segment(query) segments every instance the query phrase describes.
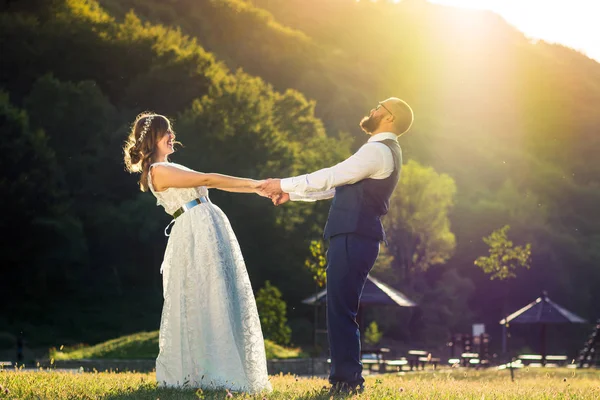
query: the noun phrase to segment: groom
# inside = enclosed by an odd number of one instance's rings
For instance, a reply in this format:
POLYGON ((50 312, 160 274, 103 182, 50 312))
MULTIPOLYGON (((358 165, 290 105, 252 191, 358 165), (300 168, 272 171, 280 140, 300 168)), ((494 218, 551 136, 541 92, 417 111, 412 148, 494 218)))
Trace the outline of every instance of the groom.
POLYGON ((374 264, 379 252, 379 243, 386 238, 380 218, 388 212, 390 198, 399 180, 403 154, 396 138, 409 130, 413 121, 413 110, 402 100, 393 97, 379 103, 369 114, 360 121, 360 128, 372 137, 355 154, 337 165, 305 175, 283 179, 271 179, 262 184, 262 193, 272 198, 275 206, 289 201, 313 201, 333 198, 323 238, 330 240, 327 255, 327 322, 331 359, 331 368, 329 381, 332 385, 331 392, 354 392, 363 387, 362 366, 360 355, 360 334, 356 318, 360 299, 367 276, 374 264))

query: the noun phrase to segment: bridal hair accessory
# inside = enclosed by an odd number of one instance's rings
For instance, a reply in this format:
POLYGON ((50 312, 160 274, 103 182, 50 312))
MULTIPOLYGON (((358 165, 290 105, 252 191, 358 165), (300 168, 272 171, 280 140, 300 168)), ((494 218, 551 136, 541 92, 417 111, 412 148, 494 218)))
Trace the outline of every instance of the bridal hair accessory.
POLYGON ((138 142, 142 142, 149 128, 154 117, 154 115, 150 115, 148 116, 147 116, 141 133, 139 137, 138 142))

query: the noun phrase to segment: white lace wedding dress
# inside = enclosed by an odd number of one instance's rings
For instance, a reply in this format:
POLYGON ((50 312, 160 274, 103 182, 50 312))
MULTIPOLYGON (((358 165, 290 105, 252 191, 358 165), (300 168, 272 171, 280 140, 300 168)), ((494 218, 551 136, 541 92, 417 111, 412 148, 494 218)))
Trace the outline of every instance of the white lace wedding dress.
MULTIPOLYGON (((268 378, 264 342, 254 296, 243 258, 236 237, 226 216, 217 206, 211 203, 202 203, 179 216, 173 224, 162 264, 164 301, 159 338, 159 353, 156 363, 156 376, 159 386, 211 389, 227 388, 231 390, 253 393, 272 389, 268 378)), ((172 188, 159 192, 154 191, 151 177, 152 167, 161 163, 152 165, 148 178, 151 191, 168 214, 172 214, 184 204, 201 196, 209 196, 206 187, 190 188, 172 188)), ((168 162, 170 166, 190 170, 180 165, 168 162)))

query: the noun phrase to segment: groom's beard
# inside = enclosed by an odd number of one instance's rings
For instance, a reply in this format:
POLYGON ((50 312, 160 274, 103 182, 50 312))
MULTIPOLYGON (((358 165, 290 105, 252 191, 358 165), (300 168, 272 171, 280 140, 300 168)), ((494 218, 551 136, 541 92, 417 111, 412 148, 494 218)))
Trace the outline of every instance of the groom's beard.
POLYGON ((376 130, 379 126, 382 118, 380 116, 379 118, 371 116, 366 116, 361 120, 359 125, 363 131, 369 134, 370 134, 376 130))

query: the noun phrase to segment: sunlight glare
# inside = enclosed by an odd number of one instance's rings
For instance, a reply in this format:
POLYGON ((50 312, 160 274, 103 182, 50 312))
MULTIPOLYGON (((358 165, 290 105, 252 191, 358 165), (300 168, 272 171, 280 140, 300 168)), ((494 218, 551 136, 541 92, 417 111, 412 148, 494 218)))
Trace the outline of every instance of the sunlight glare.
POLYGON ((582 0, 572 0, 568 1, 560 0, 428 0, 433 3, 464 8, 490 10, 500 15, 509 23, 518 29, 531 39, 541 39, 550 43, 558 43, 573 48, 586 54, 600 62, 600 24, 596 23, 598 6, 592 1, 582 0))

